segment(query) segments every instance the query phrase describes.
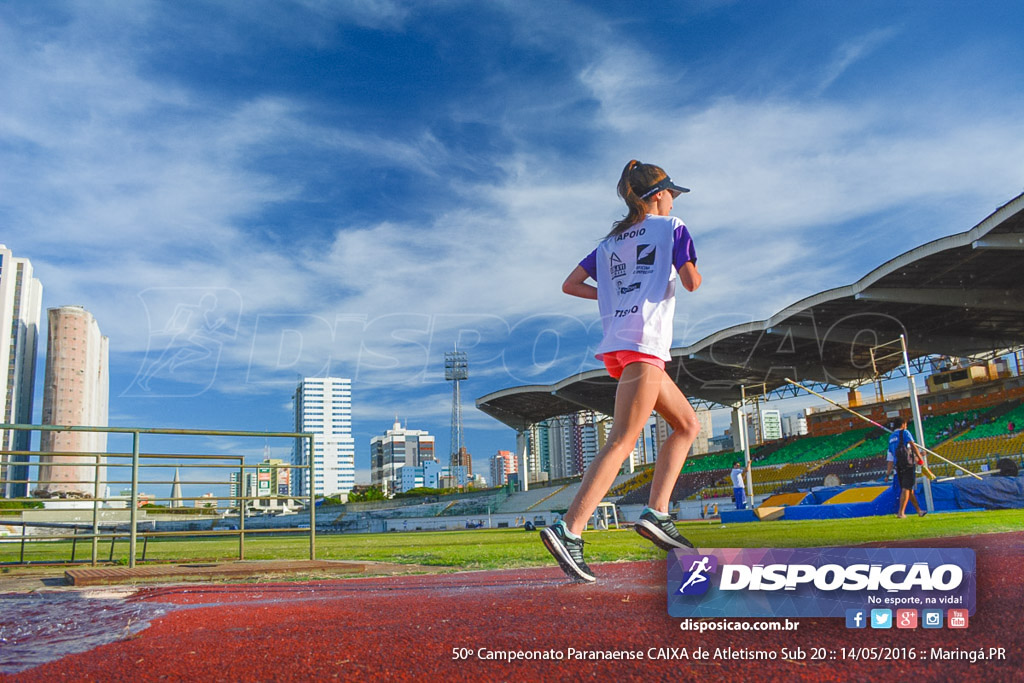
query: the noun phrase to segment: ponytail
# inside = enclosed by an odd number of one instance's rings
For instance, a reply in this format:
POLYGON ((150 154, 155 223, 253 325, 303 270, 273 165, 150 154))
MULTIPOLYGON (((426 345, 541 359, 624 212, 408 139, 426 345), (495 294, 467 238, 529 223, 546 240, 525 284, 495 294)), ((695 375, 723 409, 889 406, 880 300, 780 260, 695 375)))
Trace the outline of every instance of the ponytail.
POLYGON ((630 160, 624 168, 617 186, 617 194, 626 202, 628 213, 624 218, 614 223, 611 231, 608 236, 614 236, 622 233, 645 219, 648 211, 648 204, 638 193, 654 185, 667 176, 664 170, 652 164, 645 164, 635 160, 630 160))

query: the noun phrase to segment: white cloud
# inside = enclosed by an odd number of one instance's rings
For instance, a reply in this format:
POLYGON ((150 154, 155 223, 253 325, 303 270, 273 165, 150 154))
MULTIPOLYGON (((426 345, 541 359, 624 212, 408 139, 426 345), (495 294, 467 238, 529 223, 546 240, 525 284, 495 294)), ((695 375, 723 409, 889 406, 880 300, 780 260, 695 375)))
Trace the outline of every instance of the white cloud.
POLYGON ((349 0, 343 3, 334 2, 330 0, 295 0, 296 4, 307 9, 323 20, 338 23, 351 23, 368 28, 395 29, 399 28, 406 22, 415 3, 393 0, 349 0))
MULTIPOLYGON (((690 343, 728 324, 768 316, 806 295, 855 280, 895 252, 970 226, 1021 188, 1024 128, 1019 120, 903 100, 889 92, 851 105, 789 96, 701 97, 699 72, 652 79, 659 58, 635 44, 609 39, 616 30, 584 10, 574 14, 577 29, 558 44, 547 11, 507 9, 518 39, 580 66, 576 81, 561 91, 539 93, 517 84, 517 101, 531 102, 530 122, 565 111, 583 93, 599 103, 579 121, 595 138, 585 160, 558 146, 538 146, 510 112, 502 129, 509 138, 503 152, 486 159, 502 176, 452 188, 450 207, 424 219, 351 223, 341 206, 332 236, 272 241, 252 226, 252 216, 307 196, 310 177, 257 164, 268 150, 282 157, 337 156, 336 164, 391 168, 440 183, 450 165, 464 161, 427 129, 403 139, 365 133, 355 127, 310 123, 306 103, 276 93, 231 102, 142 72, 129 47, 79 39, 33 44, 0 27, 0 88, 9 95, 0 116, 0 136, 7 144, 0 181, 6 243, 31 257, 45 285, 48 304, 82 303, 94 313, 123 363, 141 365, 178 305, 196 305, 203 289, 237 292, 239 315, 233 336, 221 340, 219 367, 248 380, 218 383, 217 389, 262 391, 319 364, 350 372, 393 393, 375 397, 368 414, 384 419, 404 402, 403 388, 428 394, 439 385, 438 361, 461 331, 488 337, 477 347, 479 375, 498 385, 526 382, 541 368, 526 350, 537 339, 514 337, 511 331, 531 316, 545 315, 580 330, 596 321, 596 306, 561 295, 560 282, 623 212, 613 190, 621 168, 630 157, 660 164, 693 192, 676 203, 696 238, 705 285, 694 296, 680 292, 677 342, 690 343), (877 236, 879 216, 909 215, 898 236, 868 243, 841 231, 877 236), (944 224, 913 217, 933 217, 948 210, 944 224), (164 287, 163 299, 146 297, 164 287)), ((409 30, 413 6, 396 2, 364 2, 345 9, 311 0, 302 5, 327 21, 409 30)), ((822 90, 837 87, 843 74, 895 34, 881 29, 843 45, 822 77, 822 90)), ((446 104, 465 122, 486 119, 471 103, 453 96, 446 104)), ((435 394, 419 409, 437 419, 447 410, 435 394)), ((209 367, 196 365, 188 378, 202 387, 209 367)), ((143 27, 150 15, 141 9, 131 24, 143 27)))
POLYGON ((837 49, 833 60, 826 65, 821 82, 818 87, 819 94, 825 91, 855 63, 865 58, 881 45, 893 39, 899 32, 897 28, 890 27, 872 31, 842 45, 837 49))

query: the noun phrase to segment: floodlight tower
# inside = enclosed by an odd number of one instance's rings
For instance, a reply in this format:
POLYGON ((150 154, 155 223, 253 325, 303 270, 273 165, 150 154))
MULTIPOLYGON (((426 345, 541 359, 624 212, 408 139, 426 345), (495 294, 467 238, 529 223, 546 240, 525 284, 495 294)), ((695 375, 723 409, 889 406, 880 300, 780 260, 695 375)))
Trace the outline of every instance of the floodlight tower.
POLYGON ((445 353, 445 380, 453 382, 453 392, 451 422, 450 464, 454 465, 460 451, 464 446, 460 388, 460 381, 468 379, 468 363, 466 353, 457 351, 457 346, 455 351, 445 353))

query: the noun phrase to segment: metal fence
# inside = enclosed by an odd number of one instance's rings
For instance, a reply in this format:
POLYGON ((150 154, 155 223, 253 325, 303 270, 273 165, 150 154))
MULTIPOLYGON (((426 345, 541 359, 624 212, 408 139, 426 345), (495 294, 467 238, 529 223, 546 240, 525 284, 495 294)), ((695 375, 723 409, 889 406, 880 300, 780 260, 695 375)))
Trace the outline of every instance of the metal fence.
MULTIPOLYGON (((238 560, 245 560, 245 540, 247 535, 288 532, 309 534, 309 560, 316 558, 316 523, 314 451, 314 435, 310 433, 83 426, 0 424, 0 430, 39 432, 81 432, 130 435, 132 452, 0 451, 0 458, 10 474, 11 467, 24 468, 66 465, 93 470, 89 481, 12 479, 8 474, 0 479, 0 491, 7 490, 8 485, 24 486, 68 483, 93 484, 92 496, 72 498, 77 509, 91 509, 92 519, 81 534, 83 524, 65 523, 28 523, 23 520, 0 521, 0 525, 22 526, 19 561, 0 564, 25 564, 25 541, 71 540, 72 554, 69 563, 74 562, 74 553, 79 541, 91 540, 91 565, 98 564, 99 543, 109 540, 111 544, 110 560, 113 560, 113 544, 119 539, 127 538, 129 543, 128 567, 136 566, 139 538, 146 544, 150 538, 201 536, 238 536, 238 560), (289 495, 285 498, 303 501, 309 514, 308 528, 246 529, 247 508, 251 502, 269 499, 267 495, 246 495, 246 472, 259 469, 261 464, 245 464, 245 456, 190 453, 148 453, 141 450, 141 435, 200 437, 251 437, 308 440, 308 465, 276 465, 277 469, 305 470, 304 491, 299 495, 289 495), (199 500, 216 505, 219 513, 221 500, 237 507, 237 529, 213 529, 201 531, 157 531, 154 523, 152 531, 140 531, 139 502, 181 504, 186 500, 199 500), (237 495, 206 497, 149 497, 140 502, 140 472, 148 473, 188 467, 226 471, 228 480, 206 481, 186 480, 183 484, 228 486, 237 483, 237 495), (105 484, 130 485, 128 496, 101 496, 101 468, 105 471, 127 473, 131 478, 112 477, 105 484), (129 514, 127 530, 119 529, 117 524, 101 523, 101 512, 112 509, 110 503, 126 503, 129 514), (73 531, 73 535, 52 533, 25 535, 29 526, 73 531), (43 462, 43 457, 75 458, 72 462, 43 462), (230 482, 230 472, 238 473, 238 482, 230 482), (28 462, 30 457, 39 457, 39 462, 28 462)), ((160 479, 145 479, 146 486, 173 486, 176 481, 160 479)), ((0 499, 24 503, 41 501, 37 496, 0 499)))

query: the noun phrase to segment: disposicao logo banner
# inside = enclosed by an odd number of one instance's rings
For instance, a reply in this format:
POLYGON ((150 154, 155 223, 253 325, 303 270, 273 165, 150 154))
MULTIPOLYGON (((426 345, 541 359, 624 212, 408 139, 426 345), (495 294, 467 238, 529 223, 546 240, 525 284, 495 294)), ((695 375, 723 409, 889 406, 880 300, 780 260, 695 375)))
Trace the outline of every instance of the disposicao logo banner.
POLYGON ((973 616, 975 608, 976 573, 974 550, 958 548, 843 548, 733 549, 673 550, 668 556, 667 589, 669 614, 674 617, 844 617, 847 609, 867 608, 966 609, 973 616))

